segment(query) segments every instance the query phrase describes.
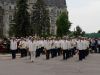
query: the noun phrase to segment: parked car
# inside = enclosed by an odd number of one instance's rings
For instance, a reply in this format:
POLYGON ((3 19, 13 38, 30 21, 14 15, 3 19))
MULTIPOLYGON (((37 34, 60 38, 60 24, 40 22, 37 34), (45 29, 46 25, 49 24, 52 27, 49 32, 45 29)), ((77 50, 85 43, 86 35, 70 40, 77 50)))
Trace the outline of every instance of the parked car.
POLYGON ((4 40, 0 39, 0 53, 4 51, 5 51, 5 49, 3 45, 3 41, 4 40))
POLYGON ((7 40, 1 39, 0 40, 0 53, 5 53, 9 52, 9 44, 7 40))

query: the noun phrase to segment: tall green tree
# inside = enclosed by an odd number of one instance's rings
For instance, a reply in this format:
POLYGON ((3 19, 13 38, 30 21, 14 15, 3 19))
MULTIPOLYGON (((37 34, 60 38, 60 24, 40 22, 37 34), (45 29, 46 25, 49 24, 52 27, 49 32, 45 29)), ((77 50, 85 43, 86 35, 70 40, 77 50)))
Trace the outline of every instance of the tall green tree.
POLYGON ((31 22, 33 23, 31 23, 33 27, 33 31, 34 35, 43 36, 49 35, 50 33, 50 25, 49 12, 46 8, 46 6, 43 0, 37 0, 35 4, 33 6, 33 11, 32 15, 33 13, 32 17, 31 21, 32 20, 31 22))
POLYGON ((76 26, 76 31, 77 35, 81 35, 82 31, 82 30, 80 26, 76 26))
POLYGON ((76 26, 76 30, 74 32, 74 36, 77 37, 84 35, 85 33, 86 32, 82 31, 82 28, 80 26, 76 26))
POLYGON ((62 12, 60 16, 58 18, 56 22, 57 28, 57 36, 61 36, 60 37, 67 35, 69 32, 69 30, 71 26, 71 24, 68 18, 68 14, 66 12, 62 12))
POLYGON ((27 10, 28 10, 27 0, 17 0, 17 9, 15 14, 14 17, 15 24, 13 25, 14 31, 14 35, 16 36, 23 37, 27 36, 32 35, 32 26, 30 24, 30 16, 27 10))
POLYGON ((87 33, 85 31, 82 31, 81 36, 83 36, 87 33))

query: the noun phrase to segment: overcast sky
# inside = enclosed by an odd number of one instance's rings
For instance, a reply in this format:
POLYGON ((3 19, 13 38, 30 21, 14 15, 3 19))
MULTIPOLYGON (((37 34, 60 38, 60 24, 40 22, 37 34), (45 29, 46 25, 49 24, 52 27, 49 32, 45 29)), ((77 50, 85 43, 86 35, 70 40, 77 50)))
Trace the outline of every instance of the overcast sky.
POLYGON ((75 27, 78 25, 85 31, 89 33, 92 32, 98 32, 96 31, 100 30, 100 0, 66 0, 67 4, 67 8, 69 12, 69 18, 72 23, 73 23, 71 29, 72 30, 74 30, 74 26, 75 27))

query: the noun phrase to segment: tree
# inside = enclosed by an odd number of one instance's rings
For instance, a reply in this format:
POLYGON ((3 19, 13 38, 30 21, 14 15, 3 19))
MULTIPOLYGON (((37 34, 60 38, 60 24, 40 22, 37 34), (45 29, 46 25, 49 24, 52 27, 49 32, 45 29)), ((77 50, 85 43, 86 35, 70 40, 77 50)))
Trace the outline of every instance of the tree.
POLYGON ((82 32, 81 36, 84 36, 86 33, 87 32, 83 31, 82 32))
POLYGON ((80 26, 76 26, 76 33, 77 35, 81 35, 82 31, 82 30, 80 26))
POLYGON ((85 31, 82 31, 82 28, 80 26, 76 26, 76 31, 74 31, 74 35, 75 37, 84 36, 85 35, 85 31))
POLYGON ((100 33, 100 30, 97 32, 100 33))
MULTIPOLYGON (((17 0, 17 9, 15 14, 14 15, 14 20, 15 24, 13 26, 13 31, 15 36, 23 37, 27 36, 32 35, 32 28, 30 24, 30 18, 29 14, 27 10, 28 10, 27 0, 17 0)), ((11 29, 11 28, 10 27, 10 29, 11 29)))
POLYGON ((68 14, 66 12, 62 12, 60 16, 58 18, 56 22, 57 28, 57 36, 60 36, 61 37, 68 34, 69 32, 69 30, 71 26, 71 24, 68 18, 68 14))
POLYGON ((32 23, 31 23, 33 27, 33 31, 34 35, 42 36, 46 36, 50 34, 50 25, 49 12, 50 11, 46 10, 46 6, 43 0, 37 0, 35 4, 33 6, 33 11, 32 15, 33 13, 32 18, 32 23))

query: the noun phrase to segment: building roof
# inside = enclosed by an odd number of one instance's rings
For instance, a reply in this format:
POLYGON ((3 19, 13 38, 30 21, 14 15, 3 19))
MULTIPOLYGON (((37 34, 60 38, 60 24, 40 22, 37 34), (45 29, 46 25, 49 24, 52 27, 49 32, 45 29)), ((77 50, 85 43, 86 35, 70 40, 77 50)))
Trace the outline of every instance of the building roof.
POLYGON ((100 38, 100 33, 92 33, 88 34, 85 34, 85 37, 94 38, 100 38))
POLYGON ((7 3, 11 2, 9 3, 15 3, 17 1, 15 0, 0 0, 1 3, 7 2, 7 3))
MULTIPOLYGON (((47 6, 55 6, 59 8, 66 8, 66 0, 43 0, 47 6)), ((0 0, 0 2, 3 2, 1 3, 5 2, 10 3, 8 2, 13 3, 14 3, 18 0, 0 0)))
POLYGON ((44 0, 45 4, 47 4, 47 6, 55 6, 59 8, 65 8, 66 6, 66 0, 44 0))

